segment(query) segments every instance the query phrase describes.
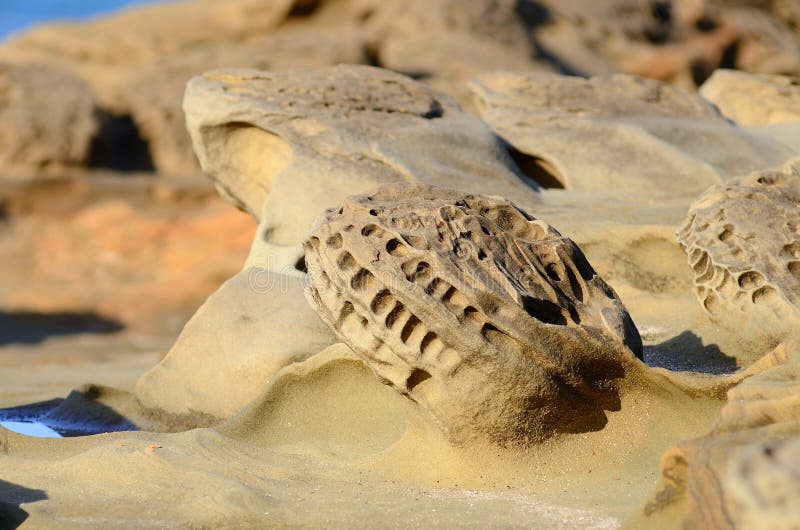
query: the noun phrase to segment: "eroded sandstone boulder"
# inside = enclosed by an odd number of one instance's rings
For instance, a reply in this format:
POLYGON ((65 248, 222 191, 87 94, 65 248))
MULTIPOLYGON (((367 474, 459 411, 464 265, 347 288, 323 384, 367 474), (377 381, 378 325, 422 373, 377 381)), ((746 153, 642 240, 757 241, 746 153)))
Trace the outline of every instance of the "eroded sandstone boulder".
POLYGON ((714 186, 696 200, 690 208, 686 221, 677 234, 679 242, 687 254, 694 274, 694 291, 710 317, 723 326, 747 334, 760 335, 772 346, 796 332, 800 314, 800 163, 795 160, 777 170, 757 172, 724 185, 714 186))
POLYGON ((12 65, 0 63, 0 166, 7 171, 32 172, 46 168, 83 165, 90 162, 93 139, 99 130, 100 125, 93 95, 84 83, 70 75, 53 68, 35 65, 12 65))
POLYGON ((753 74, 731 70, 719 69, 700 88, 700 95, 717 106, 724 115, 743 126, 754 126, 769 125, 800 121, 800 78, 780 75, 753 74))
POLYGON ((407 77, 373 67, 341 65, 333 68, 283 72, 264 72, 253 70, 219 70, 194 78, 187 86, 184 107, 194 147, 204 171, 215 181, 221 194, 262 220, 265 237, 276 244, 288 245, 300 243, 311 220, 323 209, 341 202, 347 196, 393 182, 419 182, 459 188, 467 192, 501 194, 528 205, 536 202, 535 184, 525 184, 502 144, 482 122, 463 111, 451 98, 407 77))
POLYGON ((588 79, 544 74, 519 74, 498 72, 480 76, 472 85, 482 117, 497 133, 522 153, 529 174, 552 186, 581 191, 621 191, 656 196, 699 194, 709 186, 752 171, 780 164, 792 156, 793 151, 781 143, 754 135, 730 123, 710 104, 699 97, 660 82, 632 76, 618 75, 588 79))
POLYGON ((769 355, 774 366, 760 374, 755 375, 728 391, 728 401, 708 435, 683 442, 666 452, 662 459, 659 480, 643 511, 630 521, 630 527, 637 528, 665 524, 687 528, 768 528, 785 529, 794 528, 800 516, 800 476, 797 464, 800 458, 800 351, 796 342, 779 347, 769 355))
POLYGON ((595 430, 605 425, 605 411, 619 406, 614 381, 623 376, 625 363, 641 353, 641 340, 632 320, 614 292, 594 271, 576 244, 506 200, 417 185, 386 186, 370 195, 349 197, 341 208, 328 210, 313 226, 304 247, 311 285, 306 295, 322 319, 371 367, 378 377, 428 410, 453 441, 460 442, 480 436, 502 444, 543 440, 556 433, 595 430))

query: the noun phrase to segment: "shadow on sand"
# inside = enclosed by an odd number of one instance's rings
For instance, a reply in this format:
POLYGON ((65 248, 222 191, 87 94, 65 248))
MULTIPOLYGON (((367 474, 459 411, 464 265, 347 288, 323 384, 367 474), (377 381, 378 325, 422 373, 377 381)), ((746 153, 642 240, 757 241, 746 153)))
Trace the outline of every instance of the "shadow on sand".
POLYGON ((46 492, 42 490, 32 489, 1 480, 0 481, 0 530, 9 530, 18 528, 30 516, 27 512, 19 506, 22 504, 44 500, 48 498, 46 492))
POLYGON ((41 342, 49 337, 54 336, 88 333, 97 334, 107 334, 121 331, 125 327, 120 323, 92 312, 67 312, 45 313, 29 311, 0 311, 0 346, 12 344, 35 344, 41 342))
POLYGON ((714 374, 729 374, 735 372, 738 368, 736 358, 727 355, 715 344, 704 345, 701 338, 690 330, 684 332, 659 344, 644 347, 644 359, 646 364, 652 367, 665 368, 674 371, 690 371, 714 374))

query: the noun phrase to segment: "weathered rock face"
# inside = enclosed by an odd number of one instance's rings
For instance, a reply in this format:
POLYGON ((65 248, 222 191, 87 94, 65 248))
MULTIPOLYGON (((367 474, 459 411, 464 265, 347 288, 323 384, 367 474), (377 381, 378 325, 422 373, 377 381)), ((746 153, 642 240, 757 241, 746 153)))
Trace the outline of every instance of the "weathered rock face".
POLYGON ((707 436, 683 442, 666 453, 662 459, 660 479, 642 513, 631 522, 634 528, 655 526, 662 519, 672 525, 679 524, 686 528, 795 528, 800 514, 800 477, 797 464, 800 460, 800 353, 795 342, 780 347, 769 356, 775 366, 748 379, 728 392, 728 400, 715 424, 707 436))
POLYGON ((524 5, 529 2, 514 0, 473 0, 467 3, 456 0, 440 0, 433 2, 425 0, 407 0, 402 2, 376 1, 366 24, 375 58, 382 67, 424 79, 428 84, 446 92, 465 105, 471 100, 465 83, 484 71, 502 69, 528 71, 532 70, 555 71, 552 65, 537 55, 537 49, 530 35, 530 26, 535 23, 535 13, 526 13, 524 5))
POLYGON ((304 301, 302 293, 304 286, 303 278, 251 266, 222 285, 204 304, 191 319, 166 357, 139 380, 136 389, 136 397, 147 408, 175 415, 225 418, 230 416, 258 395, 273 375, 285 365, 302 360, 335 342, 335 338, 304 301))
POLYGON ((235 65, 270 70, 280 70, 305 67, 321 67, 364 62, 363 44, 356 32, 347 38, 328 30, 316 28, 307 30, 287 28, 268 35, 243 42, 206 44, 144 68, 134 76, 129 85, 138 88, 122 87, 114 103, 121 113, 131 113, 142 137, 148 144, 154 166, 159 172, 170 175, 195 174, 198 169, 197 161, 192 151, 191 140, 186 131, 186 119, 181 105, 187 81, 200 72, 235 65))
POLYGON ((481 76, 472 84, 483 119, 502 137, 527 156, 528 172, 557 187, 581 191, 598 191, 621 190, 655 196, 699 194, 711 185, 748 172, 782 163, 793 155, 793 151, 779 142, 757 137, 729 123, 707 102, 682 90, 656 81, 625 75, 587 79, 545 74, 492 73, 481 76))
POLYGON ((545 223, 535 219, 508 201, 423 186, 398 185, 385 187, 371 195, 348 198, 341 209, 330 210, 314 224, 305 246, 311 286, 306 295, 324 321, 387 383, 427 409, 455 442, 482 435, 497 443, 540 441, 558 432, 580 432, 602 428, 605 411, 619 406, 613 381, 623 376, 625 363, 641 353, 641 341, 632 320, 612 289, 599 278, 576 245, 545 223))
POLYGON ((800 163, 793 161, 779 170, 758 172, 725 185, 712 187, 691 206, 686 222, 678 232, 678 241, 687 253, 694 275, 695 293, 710 316, 721 325, 734 329, 755 325, 774 342, 782 340, 796 328, 800 312, 800 194, 800 163))
POLYGON ((347 196, 393 182, 420 182, 458 188, 468 192, 497 193, 530 205, 538 200, 535 191, 521 180, 503 145, 482 122, 461 110, 454 100, 400 74, 365 66, 340 66, 328 69, 285 72, 263 72, 252 70, 221 70, 194 78, 188 85, 184 102, 187 124, 201 165, 226 198, 258 217, 266 216, 268 239, 278 244, 299 244, 311 220, 323 209, 339 203, 347 196))
POLYGON ((30 172, 50 167, 84 165, 90 161, 92 141, 100 128, 94 99, 89 89, 79 80, 67 74, 46 66, 26 65, 15 66, 0 63, 0 165, 7 170, 16 170, 30 172))
POLYGON ((768 125, 800 121, 800 79, 789 76, 745 73, 732 70, 718 70, 699 88, 702 97, 715 104, 724 115, 741 125, 748 126, 768 125))

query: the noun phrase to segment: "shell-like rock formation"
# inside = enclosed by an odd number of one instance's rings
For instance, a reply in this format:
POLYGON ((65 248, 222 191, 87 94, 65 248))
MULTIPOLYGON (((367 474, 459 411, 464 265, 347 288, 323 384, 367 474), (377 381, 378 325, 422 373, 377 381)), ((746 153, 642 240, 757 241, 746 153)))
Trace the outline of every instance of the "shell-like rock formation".
POLYGON ((265 215, 269 241, 283 245, 300 244, 310 222, 321 210, 336 205, 353 193, 364 193, 391 182, 417 182, 462 189, 474 193, 498 193, 526 204, 537 203, 537 193, 520 179, 520 175, 504 147, 484 123, 462 110, 454 100, 406 76, 373 67, 342 65, 338 67, 281 72, 249 70, 222 70, 209 72, 188 82, 184 103, 188 126, 202 169, 216 182, 221 194, 260 219, 265 215))
POLYGON ((712 105, 698 96, 658 81, 627 75, 614 75, 588 79, 539 73, 523 74, 495 72, 482 75, 470 85, 477 98, 481 116, 495 132, 520 152, 520 166, 547 187, 562 187, 569 190, 597 192, 621 191, 650 196, 695 196, 711 186, 756 170, 782 164, 795 153, 781 142, 756 136, 726 120, 712 105))
POLYGON ((743 324, 753 322, 776 340, 782 340, 800 319, 800 163, 796 159, 778 170, 758 172, 725 185, 712 187, 690 207, 687 219, 677 235, 694 272, 694 289, 703 306, 714 320, 731 329, 740 329, 743 324))
POLYGON ((426 186, 396 185, 384 187, 372 195, 349 197, 341 208, 328 210, 314 225, 304 246, 311 284, 305 295, 324 321, 388 384, 426 408, 453 441, 460 442, 480 435, 500 444, 542 440, 556 433, 592 431, 605 425, 604 411, 619 407, 614 381, 624 375, 624 364, 641 354, 641 340, 632 320, 613 290, 596 274, 577 245, 504 199, 472 195, 426 186))

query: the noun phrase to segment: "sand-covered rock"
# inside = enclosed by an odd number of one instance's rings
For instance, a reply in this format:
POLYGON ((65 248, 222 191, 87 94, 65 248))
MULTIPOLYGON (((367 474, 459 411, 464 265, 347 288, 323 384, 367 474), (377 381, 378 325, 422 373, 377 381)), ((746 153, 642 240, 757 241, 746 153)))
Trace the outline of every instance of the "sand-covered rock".
POLYGON ((699 194, 709 186, 752 171, 780 164, 794 154, 792 150, 780 143, 753 135, 725 120, 712 105, 695 95, 657 81, 631 76, 618 75, 588 79, 544 74, 501 73, 481 75, 472 85, 482 117, 497 133, 524 155, 520 164, 526 167, 526 171, 548 185, 579 191, 601 191, 614 190, 656 196, 699 194))
POLYGON ((787 529, 795 527, 800 515, 800 476, 797 464, 800 452, 800 352, 796 342, 778 347, 770 356, 775 366, 748 379, 728 392, 728 401, 708 435, 681 443, 663 455, 659 481, 642 513, 633 519, 631 527, 651 526, 657 524, 681 525, 685 527, 727 528, 766 528, 787 529))
POLYGON ((372 67, 343 65, 336 68, 279 72, 247 70, 215 71, 193 79, 188 85, 184 102, 189 130, 202 168, 216 183, 221 194, 245 210, 269 222, 265 237, 278 244, 299 244, 311 220, 325 208, 341 202, 347 196, 393 182, 420 182, 463 189, 468 192, 501 194, 527 205, 536 202, 535 184, 525 184, 501 143, 484 124, 462 110, 451 98, 405 76, 372 67))
POLYGON ((101 126, 95 100, 89 88, 78 79, 58 69, 35 65, 14 65, 0 63, 0 166, 6 171, 16 171, 30 174, 40 170, 57 167, 86 165, 91 161, 93 142, 101 126))
POLYGON ((480 434, 498 443, 541 440, 557 432, 577 432, 599 428, 606 422, 604 412, 618 407, 613 382, 624 374, 623 363, 641 353, 641 341, 633 323, 616 294, 595 272, 576 245, 545 223, 534 218, 507 201, 429 187, 400 185, 382 188, 372 195, 351 197, 338 209, 331 209, 315 223, 305 246, 311 286, 307 297, 324 321, 388 384, 428 409, 452 439, 460 442, 480 434))
POLYGON ((758 337, 771 347, 796 332, 800 315, 800 196, 800 166, 796 160, 779 169, 757 172, 724 185, 714 186, 696 200, 690 209, 686 221, 678 232, 678 239, 687 254, 694 276, 694 290, 705 310, 719 324, 746 335, 758 337))
POLYGON ((163 361, 142 376, 136 387, 136 397, 145 408, 183 417, 206 417, 227 418, 256 397, 279 369, 286 365, 302 360, 335 342, 335 338, 307 304, 303 296, 304 277, 250 266, 226 282, 208 299, 187 324, 177 341, 163 361))
POLYGON ((769 125, 800 121, 800 78, 780 75, 756 74, 721 69, 716 71, 700 88, 700 95, 717 106, 725 116, 744 126, 754 126, 769 125))

